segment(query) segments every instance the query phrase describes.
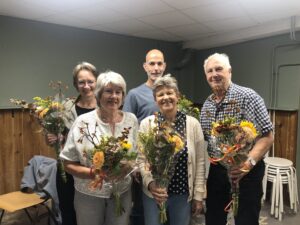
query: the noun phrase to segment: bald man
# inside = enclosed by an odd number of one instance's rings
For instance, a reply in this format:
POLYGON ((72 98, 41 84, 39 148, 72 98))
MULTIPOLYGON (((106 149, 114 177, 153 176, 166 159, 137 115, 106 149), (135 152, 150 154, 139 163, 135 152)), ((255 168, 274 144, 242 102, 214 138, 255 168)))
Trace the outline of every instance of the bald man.
POLYGON ((152 91, 152 87, 154 83, 157 78, 162 76, 166 68, 166 64, 164 60, 164 56, 162 52, 156 49, 152 49, 146 54, 146 58, 143 67, 148 77, 146 82, 135 88, 129 91, 128 95, 126 96, 123 108, 124 111, 130 112, 134 113, 137 117, 139 122, 146 117, 153 114, 155 112, 159 110, 154 100, 152 91))
MULTIPOLYGON (((127 95, 124 102, 123 111, 131 112, 135 114, 139 122, 146 117, 153 114, 155 112, 159 111, 159 110, 154 100, 152 89, 153 84, 157 78, 163 75, 166 68, 166 64, 164 60, 164 56, 162 52, 156 49, 152 49, 146 54, 146 58, 143 64, 143 68, 147 74, 147 81, 139 86, 135 88, 130 90, 127 95)), ((134 180, 132 187, 133 205, 132 212, 130 218, 130 225, 144 225, 144 217, 142 199, 142 191, 141 182, 139 183, 134 180)))

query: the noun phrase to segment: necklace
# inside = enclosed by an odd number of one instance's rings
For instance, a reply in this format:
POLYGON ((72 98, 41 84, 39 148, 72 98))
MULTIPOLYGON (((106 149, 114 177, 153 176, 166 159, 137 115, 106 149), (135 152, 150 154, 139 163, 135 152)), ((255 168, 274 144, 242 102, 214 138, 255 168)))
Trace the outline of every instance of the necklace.
POLYGON ((113 125, 116 123, 117 123, 121 122, 123 117, 123 113, 120 111, 116 112, 118 113, 113 113, 105 115, 104 114, 106 113, 101 112, 101 110, 99 109, 97 110, 99 118, 104 122, 113 125))

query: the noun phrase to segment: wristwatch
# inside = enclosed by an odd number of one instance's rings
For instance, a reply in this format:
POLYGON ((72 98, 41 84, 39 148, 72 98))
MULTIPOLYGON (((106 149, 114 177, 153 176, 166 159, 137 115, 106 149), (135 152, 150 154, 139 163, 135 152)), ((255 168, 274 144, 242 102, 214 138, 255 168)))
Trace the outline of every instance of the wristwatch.
POLYGON ((255 166, 257 162, 256 161, 255 159, 250 156, 249 156, 247 160, 251 165, 253 168, 255 166))

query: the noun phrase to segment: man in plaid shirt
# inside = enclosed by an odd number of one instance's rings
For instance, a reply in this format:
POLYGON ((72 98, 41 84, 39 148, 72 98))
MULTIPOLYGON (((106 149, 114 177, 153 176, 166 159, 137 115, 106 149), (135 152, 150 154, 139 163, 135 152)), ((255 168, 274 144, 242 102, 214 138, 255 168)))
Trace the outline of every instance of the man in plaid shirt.
MULTIPOLYGON (((261 209, 262 185, 262 181, 264 174, 265 166, 262 159, 273 143, 272 125, 265 105, 263 100, 254 90, 234 84, 231 80, 231 67, 228 56, 224 54, 215 53, 207 58, 204 63, 204 69, 207 81, 213 92, 206 100, 201 111, 201 115, 200 119, 205 138, 205 140, 209 142, 212 123, 217 121, 222 120, 226 117, 232 117, 236 118, 238 123, 242 120, 248 120, 255 124, 256 128, 259 132, 260 136, 256 141, 252 149, 249 153, 248 158, 244 165, 250 168, 250 172, 244 172, 237 168, 233 169, 228 173, 231 179, 239 183, 240 189, 238 215, 235 218, 235 225, 258 225, 260 209, 261 209)), ((227 213, 224 209, 231 199, 230 190, 230 186, 227 169, 219 164, 215 165, 211 163, 207 183, 207 198, 206 203, 207 207, 206 218, 206 225, 225 225, 227 220, 227 213)), ((208 149, 209 156, 214 156, 214 150, 209 144, 208 149)))

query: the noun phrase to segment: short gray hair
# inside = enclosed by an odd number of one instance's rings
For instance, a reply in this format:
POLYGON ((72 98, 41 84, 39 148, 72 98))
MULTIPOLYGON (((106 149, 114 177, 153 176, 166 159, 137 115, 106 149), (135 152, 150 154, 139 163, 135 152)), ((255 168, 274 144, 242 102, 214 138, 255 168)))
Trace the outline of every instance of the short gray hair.
POLYGON ((97 79, 96 87, 94 93, 96 97, 98 106, 100 107, 100 101, 99 101, 103 93, 104 89, 107 85, 112 84, 121 87, 122 89, 123 96, 122 100, 123 102, 126 94, 126 83, 123 77, 119 74, 115 72, 111 71, 107 71, 105 72, 100 74, 97 79))
POLYGON ((211 55, 204 61, 203 68, 204 66, 204 70, 206 73, 206 67, 208 62, 213 59, 217 59, 221 61, 223 64, 224 62, 225 67, 229 69, 231 68, 230 61, 228 55, 224 53, 215 53, 211 55))
POLYGON ((177 81, 174 77, 171 76, 171 74, 166 74, 168 75, 165 75, 156 79, 153 85, 153 94, 154 98, 157 91, 160 87, 166 87, 170 88, 174 90, 178 93, 179 93, 179 91, 177 81))

